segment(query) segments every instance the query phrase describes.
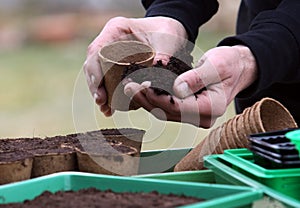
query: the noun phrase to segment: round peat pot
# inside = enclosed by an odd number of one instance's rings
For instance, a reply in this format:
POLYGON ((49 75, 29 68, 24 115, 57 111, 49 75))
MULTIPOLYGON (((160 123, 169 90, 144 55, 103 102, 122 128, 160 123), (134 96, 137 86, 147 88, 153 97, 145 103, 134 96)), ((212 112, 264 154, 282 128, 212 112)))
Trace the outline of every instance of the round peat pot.
POLYGON ((120 142, 125 145, 128 146, 135 148, 138 152, 138 155, 141 151, 141 148, 145 131, 140 129, 130 128, 121 128, 117 129, 104 129, 100 130, 106 141, 110 142, 114 142, 115 141, 120 142))
POLYGON ((93 143, 95 142, 90 142, 90 145, 84 147, 84 150, 78 150, 77 155, 78 165, 79 171, 86 172, 102 174, 115 175, 135 175, 138 173, 139 163, 139 157, 137 157, 138 152, 135 148, 124 145, 119 143, 118 144, 106 143, 102 143, 101 145, 93 143))
POLYGON ((116 41, 118 42, 113 42, 103 47, 99 52, 100 63, 101 67, 104 77, 104 82, 107 93, 108 101, 108 105, 114 109, 124 111, 132 110, 137 108, 124 93, 124 87, 122 83, 125 68, 129 66, 134 63, 137 64, 141 64, 145 66, 151 66, 155 55, 154 49, 148 45, 144 43, 137 41, 116 41))
POLYGON ((33 160, 33 155, 27 152, 23 151, 12 151, 10 152, 1 152, 0 155, 0 185, 19 181, 30 179, 31 175, 33 160))
POLYGON ((77 170, 77 164, 76 155, 75 151, 74 151, 70 149, 58 148, 52 149, 40 149, 34 150, 31 152, 35 155, 34 156, 33 164, 31 177, 33 178, 58 172, 67 171, 72 171, 77 170))

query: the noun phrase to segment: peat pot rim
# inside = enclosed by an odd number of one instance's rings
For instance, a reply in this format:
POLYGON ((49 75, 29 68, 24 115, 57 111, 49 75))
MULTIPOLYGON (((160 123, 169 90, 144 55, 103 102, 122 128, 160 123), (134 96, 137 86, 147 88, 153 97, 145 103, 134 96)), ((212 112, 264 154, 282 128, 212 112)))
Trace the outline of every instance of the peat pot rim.
POLYGON ((280 102, 271 98, 263 98, 259 103, 255 110, 257 111, 258 118, 256 119, 259 119, 259 124, 262 130, 265 132, 284 129, 289 128, 297 128, 297 125, 293 117, 290 113, 287 108, 283 106, 280 102))
MULTIPOLYGON (((132 150, 124 153, 120 152, 115 149, 114 150, 114 151, 109 154, 100 152, 99 153, 97 152, 88 151, 79 149, 78 147, 76 150, 76 154, 89 155, 91 157, 101 157, 112 156, 116 156, 123 155, 132 156, 138 153, 138 150, 136 148, 122 144, 120 145, 115 145, 118 146, 122 146, 132 150)), ((110 147, 113 148, 115 147, 110 147)))
MULTIPOLYGON (((129 40, 126 40, 122 41, 117 41, 107 44, 101 48, 98 52, 98 56, 100 57, 103 62, 107 62, 123 66, 128 66, 132 64, 133 63, 126 62, 122 62, 116 61, 106 57, 101 53, 109 47, 114 47, 115 45, 122 44, 133 46, 134 44, 135 46, 139 45, 149 50, 143 52, 146 52, 151 53, 148 58, 141 61, 135 62, 135 64, 141 64, 149 62, 149 61, 154 59, 155 55, 155 50, 149 45, 145 43, 139 41, 129 40)), ((137 50, 137 54, 139 53, 137 50)))

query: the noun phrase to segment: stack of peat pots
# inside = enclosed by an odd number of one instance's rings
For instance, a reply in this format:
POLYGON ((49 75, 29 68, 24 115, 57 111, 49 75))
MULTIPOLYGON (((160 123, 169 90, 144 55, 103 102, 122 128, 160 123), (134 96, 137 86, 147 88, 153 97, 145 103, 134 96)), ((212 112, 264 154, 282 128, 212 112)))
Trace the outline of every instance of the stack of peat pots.
POLYGON ((297 124, 287 109, 279 102, 271 98, 264 98, 257 102, 252 106, 247 108, 241 113, 230 119, 218 127, 214 129, 194 148, 175 166, 175 171, 182 171, 203 169, 203 157, 210 154, 222 154, 224 150, 228 149, 243 148, 248 148, 248 136, 252 134, 280 130, 288 128, 296 128, 297 124))

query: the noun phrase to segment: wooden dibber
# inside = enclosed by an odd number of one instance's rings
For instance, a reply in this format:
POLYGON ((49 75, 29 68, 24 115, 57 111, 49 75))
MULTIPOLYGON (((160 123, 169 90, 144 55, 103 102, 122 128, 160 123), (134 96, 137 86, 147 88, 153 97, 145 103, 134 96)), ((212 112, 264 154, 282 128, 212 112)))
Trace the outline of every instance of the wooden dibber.
POLYGON ((250 107, 245 109, 242 114, 237 115, 220 126, 214 129, 174 167, 174 171, 183 171, 203 169, 203 157, 210 154, 222 154, 225 149, 246 148, 248 144, 247 136, 251 134, 270 131, 281 130, 287 128, 297 128, 297 124, 287 109, 279 102, 271 98, 264 98, 250 107))
POLYGON ((108 105, 114 109, 124 111, 133 110, 137 108, 124 93, 123 88, 122 81, 125 68, 134 63, 137 64, 141 64, 145 66, 152 66, 153 61, 155 54, 154 49, 148 45, 144 43, 137 41, 118 41, 109 44, 105 46, 99 51, 99 55, 100 63, 104 78, 104 83, 107 93, 108 101, 108 105))

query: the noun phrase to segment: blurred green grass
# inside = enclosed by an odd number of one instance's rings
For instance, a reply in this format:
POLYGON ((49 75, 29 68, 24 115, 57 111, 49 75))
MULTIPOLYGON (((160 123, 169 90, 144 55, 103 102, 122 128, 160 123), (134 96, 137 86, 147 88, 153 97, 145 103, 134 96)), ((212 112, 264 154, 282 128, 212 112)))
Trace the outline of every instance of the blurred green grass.
POLYGON ((1 137, 11 137, 34 136, 32 135, 43 136, 52 135, 56 133, 66 133, 74 130, 72 122, 71 106, 73 86, 74 82, 84 60, 87 43, 75 43, 59 45, 48 45, 34 44, 28 45, 17 50, 4 51, 0 52, 0 110, 1 137))
MULTIPOLYGON (((1 128, 0 133, 0 138, 27 137, 38 136, 43 137, 73 133, 78 130, 83 131, 93 130, 96 128, 105 128, 114 127, 116 123, 114 118, 104 118, 98 111, 96 106, 89 104, 92 100, 89 95, 84 95, 81 99, 81 94, 88 94, 81 69, 83 63, 85 59, 86 49, 89 43, 86 41, 78 41, 69 43, 53 45, 39 44, 30 44, 18 49, 4 51, 0 51, 0 124, 1 128), (72 103, 73 95, 78 84, 83 90, 79 96, 79 100, 74 102, 80 102, 79 111, 74 113, 83 114, 76 119, 83 119, 80 122, 85 124, 81 128, 75 127, 73 109, 78 103, 72 103), (89 125, 90 117, 85 117, 85 111, 90 110, 94 115, 97 125, 89 125)), ((203 130, 190 126, 158 121, 143 111, 131 113, 132 117, 131 125, 134 125, 140 128, 149 129, 155 127, 160 129, 159 134, 155 132, 155 139, 153 139, 153 135, 147 134, 148 142, 145 144, 144 149, 158 149, 170 147, 183 147, 190 146, 204 137, 209 130, 203 130), (177 137, 179 131, 181 131, 182 135, 175 144, 173 140, 177 137), (194 138, 196 133, 197 137, 188 142, 190 133, 194 138)), ((202 32, 197 40, 196 46, 205 51, 216 45, 218 41, 227 34, 213 33, 206 33, 202 32)), ((221 122, 234 115, 233 107, 231 106, 220 121, 221 122)), ((120 113, 115 117, 121 117, 122 122, 118 125, 126 127, 126 119, 122 118, 125 113, 120 113)))

